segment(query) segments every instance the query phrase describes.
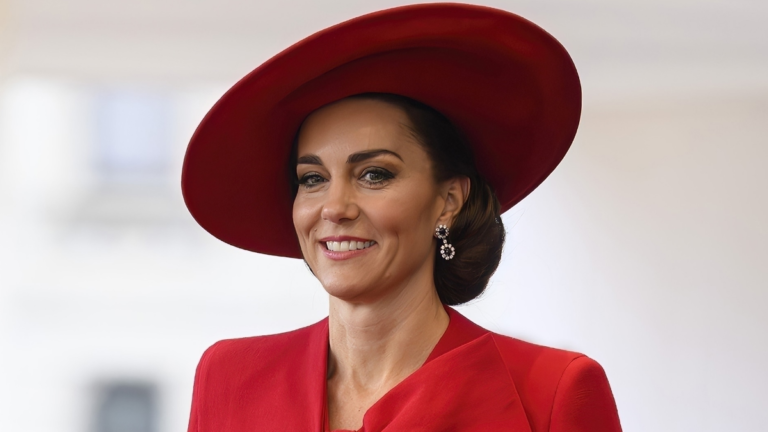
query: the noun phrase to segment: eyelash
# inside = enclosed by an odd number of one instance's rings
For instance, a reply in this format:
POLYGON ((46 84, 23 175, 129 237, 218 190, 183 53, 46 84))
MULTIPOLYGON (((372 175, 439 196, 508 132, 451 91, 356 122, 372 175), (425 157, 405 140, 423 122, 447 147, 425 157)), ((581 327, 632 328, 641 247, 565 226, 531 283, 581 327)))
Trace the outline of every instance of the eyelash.
POLYGON ((325 180, 319 174, 315 172, 311 172, 304 175, 298 180, 299 185, 303 186, 306 188, 310 188, 315 186, 325 180), (321 179, 322 181, 315 182, 311 183, 310 180, 315 178, 321 179))
MULTIPOLYGON (((378 187, 383 185, 387 181, 395 177, 394 174, 387 170, 382 168, 375 167, 367 169, 362 173, 360 180, 370 187, 378 187), (365 179, 365 177, 370 174, 375 174, 381 176, 381 180, 373 181, 365 179)), ((311 172, 306 174, 305 174, 299 179, 298 183, 305 188, 308 189, 326 181, 321 175, 316 172, 311 172), (321 179, 318 181, 315 179, 321 179)))
POLYGON ((394 174, 387 170, 382 168, 369 168, 364 171, 361 177, 362 181, 371 186, 378 186, 382 185, 389 180, 394 179, 394 174), (381 180, 377 181, 371 181, 364 178, 369 174, 375 174, 381 176, 381 180))

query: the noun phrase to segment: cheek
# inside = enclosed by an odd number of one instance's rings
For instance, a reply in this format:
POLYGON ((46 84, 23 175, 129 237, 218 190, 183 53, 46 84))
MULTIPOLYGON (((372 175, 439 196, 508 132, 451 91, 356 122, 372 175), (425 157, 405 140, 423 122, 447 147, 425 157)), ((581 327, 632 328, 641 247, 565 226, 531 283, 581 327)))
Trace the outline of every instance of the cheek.
POLYGON ((371 220, 375 220, 375 224, 380 226, 387 235, 397 237, 399 247, 407 247, 406 255, 422 254, 425 247, 429 249, 434 228, 433 224, 436 219, 436 214, 435 196, 427 191, 409 191, 410 193, 396 194, 391 200, 381 201, 370 207, 373 212, 369 211, 368 215, 371 220))
POLYGON ((312 205, 311 201, 301 197, 297 197, 294 202, 293 209, 293 219, 294 227, 302 247, 302 249, 316 221, 319 214, 318 210, 312 205))

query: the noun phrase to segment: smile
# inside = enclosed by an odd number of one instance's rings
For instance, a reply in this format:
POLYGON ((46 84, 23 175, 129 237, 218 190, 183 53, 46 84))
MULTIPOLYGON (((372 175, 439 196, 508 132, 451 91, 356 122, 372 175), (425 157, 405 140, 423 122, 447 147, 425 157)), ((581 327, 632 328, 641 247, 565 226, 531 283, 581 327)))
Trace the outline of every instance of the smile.
POLYGON ((338 252, 344 252, 349 251, 360 250, 368 248, 376 244, 376 241, 353 241, 328 241, 324 243, 329 251, 338 252))

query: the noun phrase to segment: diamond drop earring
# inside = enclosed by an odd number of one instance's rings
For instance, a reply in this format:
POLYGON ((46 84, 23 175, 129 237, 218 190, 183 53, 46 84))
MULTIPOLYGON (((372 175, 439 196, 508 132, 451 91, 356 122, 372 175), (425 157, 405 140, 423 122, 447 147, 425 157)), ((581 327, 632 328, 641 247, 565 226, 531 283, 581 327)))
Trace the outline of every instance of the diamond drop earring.
POLYGON ((440 247, 440 252, 442 257, 446 260, 452 259, 455 255, 455 250, 453 246, 447 242, 447 238, 449 234, 449 228, 445 225, 438 225, 435 230, 434 236, 439 239, 443 241, 443 243, 440 247))

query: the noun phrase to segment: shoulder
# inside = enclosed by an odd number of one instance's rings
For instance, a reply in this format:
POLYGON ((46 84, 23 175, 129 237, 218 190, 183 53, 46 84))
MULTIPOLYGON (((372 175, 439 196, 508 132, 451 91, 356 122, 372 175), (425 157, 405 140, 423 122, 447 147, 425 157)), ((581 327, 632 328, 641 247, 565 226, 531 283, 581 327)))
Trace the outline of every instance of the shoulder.
POLYGON ((598 362, 580 353, 548 347, 493 333, 493 339, 524 406, 534 431, 579 431, 612 432, 621 430, 614 400, 605 372, 598 362))
POLYGON ((534 372, 544 377, 549 377, 557 374, 565 369, 571 362, 580 357, 585 357, 581 353, 558 349, 532 343, 495 333, 491 333, 498 350, 507 365, 511 367, 514 372, 521 372, 527 374, 534 372))
POLYGON ((551 415, 551 431, 620 431, 621 429, 615 401, 606 375, 602 367, 594 360, 585 356, 580 356, 572 361, 564 371, 557 387, 551 415))
POLYGON ((262 358, 264 354, 277 351, 287 353, 304 349, 317 331, 321 331, 321 327, 327 322, 323 320, 315 324, 295 330, 283 333, 221 340, 215 343, 206 350, 201 361, 219 363, 225 363, 249 361, 256 357, 262 358))
POLYGON ((315 324, 288 332, 270 335, 221 340, 215 343, 204 352, 197 368, 197 375, 202 379, 195 385, 210 388, 205 381, 216 383, 217 387, 234 387, 251 384, 255 381, 263 382, 279 379, 279 375, 289 370, 283 366, 305 358, 308 350, 316 343, 318 334, 327 331, 327 320, 323 320, 315 324))

